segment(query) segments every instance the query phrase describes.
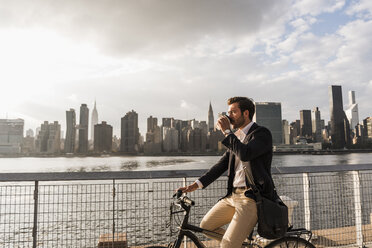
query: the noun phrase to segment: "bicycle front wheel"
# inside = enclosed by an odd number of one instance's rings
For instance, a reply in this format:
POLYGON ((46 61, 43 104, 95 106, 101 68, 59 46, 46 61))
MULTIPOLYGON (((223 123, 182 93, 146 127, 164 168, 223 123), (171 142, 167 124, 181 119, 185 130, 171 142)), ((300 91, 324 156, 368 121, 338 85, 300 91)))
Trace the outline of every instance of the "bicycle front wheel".
POLYGON ((302 238, 298 237, 285 237, 275 240, 266 246, 264 247, 267 248, 315 248, 315 246, 306 240, 302 238))

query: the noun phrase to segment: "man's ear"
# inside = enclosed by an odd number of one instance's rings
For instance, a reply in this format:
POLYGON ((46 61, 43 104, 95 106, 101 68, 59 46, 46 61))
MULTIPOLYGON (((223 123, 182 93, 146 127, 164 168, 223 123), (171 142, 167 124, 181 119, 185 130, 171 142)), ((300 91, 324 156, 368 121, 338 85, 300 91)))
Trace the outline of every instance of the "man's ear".
POLYGON ((249 110, 245 110, 243 113, 244 116, 248 118, 249 118, 249 110))

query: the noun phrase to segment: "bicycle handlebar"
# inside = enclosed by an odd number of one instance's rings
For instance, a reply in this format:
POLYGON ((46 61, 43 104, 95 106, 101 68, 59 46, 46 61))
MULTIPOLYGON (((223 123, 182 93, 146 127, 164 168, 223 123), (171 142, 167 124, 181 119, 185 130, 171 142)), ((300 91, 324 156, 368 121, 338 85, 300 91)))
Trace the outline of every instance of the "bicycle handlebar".
POLYGON ((179 190, 172 196, 175 197, 180 203, 184 203, 188 205, 194 206, 195 204, 196 203, 185 195, 182 194, 184 193, 180 190, 179 190))

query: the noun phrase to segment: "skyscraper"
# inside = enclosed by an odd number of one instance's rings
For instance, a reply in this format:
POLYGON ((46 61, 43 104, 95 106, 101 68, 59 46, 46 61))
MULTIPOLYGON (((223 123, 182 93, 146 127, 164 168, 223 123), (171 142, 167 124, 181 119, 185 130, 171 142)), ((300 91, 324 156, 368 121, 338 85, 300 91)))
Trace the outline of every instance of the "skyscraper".
POLYGON ((290 144, 296 144, 297 142, 297 140, 300 135, 300 120, 297 120, 291 123, 290 124, 290 144))
POLYGON ((41 124, 40 131, 35 142, 36 150, 41 153, 47 153, 51 154, 60 152, 60 125, 57 120, 52 123, 47 122, 49 121, 45 121, 43 122, 45 123, 41 124))
POLYGON ((21 152, 21 145, 23 137, 24 127, 24 120, 22 119, 0 119, 0 153, 7 154, 16 154, 21 152))
POLYGON ((26 129, 26 137, 34 137, 34 131, 32 129, 28 129, 27 131, 26 129))
POLYGON ((97 123, 98 125, 98 113, 96 107, 96 100, 94 103, 94 108, 92 112, 91 121, 91 139, 93 142, 94 145, 94 131, 95 131, 94 127, 97 123))
POLYGON ((147 132, 154 132, 155 129, 158 125, 158 121, 156 117, 149 116, 151 117, 147 118, 147 132))
POLYGON ((208 131, 213 131, 214 129, 214 116, 212 107, 211 102, 210 102, 208 114, 208 131))
POLYGON ((282 122, 283 134, 283 139, 282 143, 285 144, 291 144, 290 139, 290 126, 288 121, 287 120, 283 120, 282 122))
POLYGON ((372 117, 368 117, 363 120, 364 131, 363 129, 363 135, 366 142, 372 142, 372 117))
POLYGON ((121 146, 120 148, 122 152, 133 153, 134 153, 138 152, 139 148, 139 136, 138 119, 138 115, 133 109, 132 111, 127 113, 122 119, 121 117, 121 146))
POLYGON ((313 140, 316 142, 320 142, 322 141, 321 122, 321 115, 318 107, 316 107, 312 112, 312 126, 313 140))
POLYGON ((87 106, 87 104, 82 104, 80 108, 80 112, 79 129, 79 143, 78 152, 81 153, 86 153, 88 150, 88 135, 89 115, 89 110, 87 106))
POLYGON ((162 140, 160 128, 157 123, 157 118, 155 117, 150 116, 147 120, 147 126, 146 141, 144 145, 144 153, 147 154, 160 154, 162 149, 162 143, 161 145, 162 140))
POLYGON ((257 102, 255 103, 256 109, 256 111, 254 116, 253 119, 256 123, 267 128, 271 131, 273 139, 273 143, 274 145, 279 144, 281 144, 282 140, 282 120, 281 103, 267 102, 257 102))
POLYGON ((178 142, 179 144, 178 137, 178 130, 177 130, 173 127, 163 127, 163 148, 164 152, 177 152, 178 150, 178 142))
POLYGON ((348 120, 345 113, 343 109, 342 90, 341 86, 335 85, 331 85, 333 86, 329 86, 329 102, 330 106, 331 124, 331 135, 332 147, 338 149, 346 147, 350 144, 350 129, 348 120))
POLYGON ((359 121, 358 104, 355 101, 355 91, 349 91, 349 107, 345 112, 347 117, 349 121, 351 131, 352 130, 354 130, 357 125, 358 125, 359 121))
POLYGON ((94 138, 94 151, 99 152, 110 152, 112 151, 112 147, 113 127, 109 125, 104 121, 103 120, 101 124, 96 124, 94 127, 95 131, 94 132, 95 137, 94 138))
POLYGON ((75 149, 76 129, 76 117, 75 110, 73 109, 68 110, 70 111, 66 111, 66 135, 64 149, 66 153, 74 153, 75 149))
POLYGON ((301 110, 300 113, 300 132, 301 136, 308 138, 309 138, 312 136, 312 132, 311 115, 311 111, 309 110, 301 110))

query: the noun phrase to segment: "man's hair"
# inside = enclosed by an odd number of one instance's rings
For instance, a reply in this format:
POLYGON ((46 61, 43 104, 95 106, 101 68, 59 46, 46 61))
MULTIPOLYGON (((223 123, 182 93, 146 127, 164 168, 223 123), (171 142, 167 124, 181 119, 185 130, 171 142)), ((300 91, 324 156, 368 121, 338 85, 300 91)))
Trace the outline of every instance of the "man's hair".
POLYGON ((240 109, 242 113, 246 110, 250 111, 249 112, 249 118, 251 121, 255 113, 255 106, 252 99, 250 99, 246 97, 233 97, 228 99, 227 103, 230 105, 234 103, 238 103, 240 109))

